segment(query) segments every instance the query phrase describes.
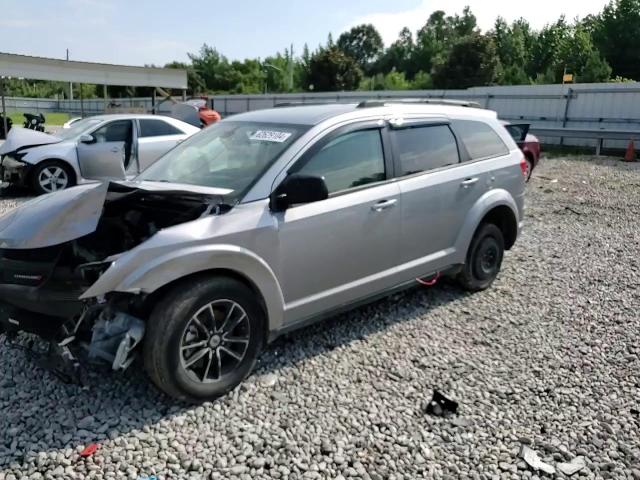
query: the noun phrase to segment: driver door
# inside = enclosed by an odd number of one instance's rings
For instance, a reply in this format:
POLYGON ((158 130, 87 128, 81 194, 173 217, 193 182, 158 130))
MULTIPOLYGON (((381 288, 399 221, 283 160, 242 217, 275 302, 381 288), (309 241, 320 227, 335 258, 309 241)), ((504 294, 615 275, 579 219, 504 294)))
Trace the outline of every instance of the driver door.
POLYGON ((91 134, 92 139, 86 142, 80 141, 77 147, 79 166, 83 178, 96 180, 111 179, 121 180, 125 178, 126 163, 131 157, 131 150, 133 135, 133 123, 129 120, 117 120, 103 125, 91 134))
POLYGON ((291 207, 284 212, 275 214, 277 227, 280 263, 280 275, 286 305, 285 324, 294 319, 302 319, 370 296, 393 286, 396 281, 394 268, 397 264, 401 213, 400 190, 393 178, 383 142, 383 129, 376 124, 351 127, 335 132, 322 140, 297 162, 289 172, 325 178, 330 198, 318 202, 291 207))

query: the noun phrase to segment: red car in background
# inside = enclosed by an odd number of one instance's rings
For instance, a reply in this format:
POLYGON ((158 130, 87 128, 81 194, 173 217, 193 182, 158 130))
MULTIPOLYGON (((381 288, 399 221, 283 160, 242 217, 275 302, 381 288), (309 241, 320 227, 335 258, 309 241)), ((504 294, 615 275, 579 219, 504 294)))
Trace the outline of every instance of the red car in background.
POLYGON ((203 129, 221 120, 220 114, 216 111, 208 107, 206 99, 193 99, 187 101, 185 103, 194 107, 198 112, 198 117, 200 118, 201 126, 203 129))
POLYGON ((541 153, 541 147, 539 139, 534 135, 529 133, 530 124, 513 124, 506 122, 502 123, 514 139, 524 154, 527 165, 526 180, 529 181, 533 171, 538 164, 541 153))

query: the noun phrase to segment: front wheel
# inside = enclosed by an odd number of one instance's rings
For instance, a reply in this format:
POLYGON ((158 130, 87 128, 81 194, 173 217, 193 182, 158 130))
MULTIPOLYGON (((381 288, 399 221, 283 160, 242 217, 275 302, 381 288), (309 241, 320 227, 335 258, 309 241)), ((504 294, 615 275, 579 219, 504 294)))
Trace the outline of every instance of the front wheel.
POLYGON ((226 394, 244 380, 251 373, 263 344, 266 318, 254 292, 238 280, 222 277, 211 278, 200 277, 179 283, 156 306, 148 322, 144 346, 144 356, 145 368, 158 388, 174 398, 195 403, 215 399, 226 394))
POLYGON ((34 191, 39 195, 66 189, 75 185, 75 177, 73 171, 69 165, 59 161, 45 161, 35 166, 31 174, 31 185, 34 191))
POLYGON ((466 262, 458 276, 458 283, 465 289, 469 291, 476 292, 488 289, 492 285, 500 270, 504 254, 504 238, 502 232, 496 225, 485 223, 479 227, 471 243, 467 256, 466 262))

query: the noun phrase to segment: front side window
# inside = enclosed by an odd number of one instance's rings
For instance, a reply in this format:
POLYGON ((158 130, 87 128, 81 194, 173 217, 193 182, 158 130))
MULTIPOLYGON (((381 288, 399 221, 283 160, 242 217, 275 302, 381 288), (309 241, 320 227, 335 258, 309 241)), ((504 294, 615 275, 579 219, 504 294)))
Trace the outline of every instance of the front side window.
POLYGON ((400 130, 394 132, 400 165, 401 174, 405 176, 428 171, 460 163, 458 149, 455 137, 447 125, 437 125, 408 128, 400 130))
POLYGON ((71 139, 75 138, 89 131, 105 121, 100 118, 84 118, 86 119, 79 120, 73 123, 69 128, 65 128, 61 129, 56 132, 56 136, 64 140, 71 139))
POLYGON ((377 128, 345 134, 334 139, 325 146, 305 163, 296 173, 321 177, 325 180, 329 193, 333 193, 385 180, 384 156, 380 132, 377 128))
POLYGON ((494 131, 492 127, 485 123, 479 121, 457 120, 452 122, 457 134, 460 136, 472 160, 507 155, 509 152, 508 148, 498 134, 494 131))
POLYGON ((184 132, 162 120, 154 119, 139 119, 140 129, 140 137, 152 137, 174 135, 183 135, 184 132))
POLYGON ((269 123, 222 121, 189 138, 167 153, 138 176, 137 180, 165 182, 188 184, 229 190, 230 200, 237 200, 273 163, 309 127, 301 125, 285 125, 269 123))
POLYGON ((128 120, 123 121, 117 121, 111 122, 98 129, 92 134, 96 143, 119 142, 129 142, 132 131, 132 123, 128 120))

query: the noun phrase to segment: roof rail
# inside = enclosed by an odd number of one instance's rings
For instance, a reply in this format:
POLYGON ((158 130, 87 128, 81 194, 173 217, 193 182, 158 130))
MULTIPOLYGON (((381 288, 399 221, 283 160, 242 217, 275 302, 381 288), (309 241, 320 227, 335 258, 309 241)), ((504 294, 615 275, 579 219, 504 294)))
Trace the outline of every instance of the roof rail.
POLYGON ((297 107, 308 106, 331 105, 338 103, 334 101, 330 101, 328 102, 310 102, 306 103, 302 102, 288 102, 276 103, 273 108, 297 107))
POLYGON ((473 108, 483 108, 478 102, 471 101, 435 98, 399 98, 397 99, 387 99, 365 100, 360 103, 357 108, 370 108, 381 107, 393 104, 419 104, 440 105, 457 106, 473 108))

